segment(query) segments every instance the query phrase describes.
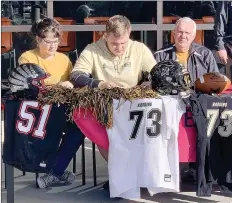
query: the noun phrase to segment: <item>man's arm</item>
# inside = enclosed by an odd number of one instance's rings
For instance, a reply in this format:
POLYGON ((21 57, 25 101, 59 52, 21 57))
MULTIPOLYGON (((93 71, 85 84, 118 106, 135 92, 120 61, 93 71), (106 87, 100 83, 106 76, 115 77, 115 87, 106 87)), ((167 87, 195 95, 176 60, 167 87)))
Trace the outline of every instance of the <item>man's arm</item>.
POLYGON ((100 80, 99 80, 91 78, 91 75, 93 71, 93 58, 91 49, 91 45, 88 45, 77 60, 75 65, 70 75, 70 80, 74 85, 74 87, 80 87, 87 86, 92 88, 97 87, 98 87, 98 84, 102 81, 100 80))
POLYGON ((207 72, 219 72, 219 70, 214 56, 213 55, 213 54, 209 49, 206 57, 206 62, 208 66, 208 68, 207 72))
POLYGON ((228 15, 228 2, 226 1, 219 1, 217 7, 215 18, 214 33, 216 40, 216 42, 215 47, 217 51, 221 50, 225 50, 223 39, 223 38, 225 35, 225 31, 227 23, 228 15))
POLYGON ((93 88, 98 87, 98 84, 102 81, 100 80, 94 79, 90 77, 91 75, 87 73, 80 71, 76 71, 71 73, 70 78, 71 81, 74 85, 74 87, 80 87, 87 86, 93 88))

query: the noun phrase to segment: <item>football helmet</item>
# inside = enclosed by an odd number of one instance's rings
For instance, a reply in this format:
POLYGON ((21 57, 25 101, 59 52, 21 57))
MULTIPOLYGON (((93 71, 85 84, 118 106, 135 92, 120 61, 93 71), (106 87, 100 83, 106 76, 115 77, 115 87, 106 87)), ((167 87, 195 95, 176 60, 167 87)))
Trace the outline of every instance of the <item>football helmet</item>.
POLYGON ((182 91, 189 89, 184 79, 185 76, 182 70, 182 66, 176 61, 172 60, 166 60, 158 63, 153 67, 151 71, 149 77, 150 82, 151 80, 151 85, 152 89, 153 89, 162 95, 177 94, 182 91))
POLYGON ((39 92, 43 90, 45 86, 44 83, 44 79, 51 76, 47 73, 41 68, 36 64, 31 63, 27 63, 25 64, 19 65, 18 67, 12 70, 8 78, 10 89, 13 94, 22 96, 28 98, 32 99, 36 99, 37 96, 39 92))

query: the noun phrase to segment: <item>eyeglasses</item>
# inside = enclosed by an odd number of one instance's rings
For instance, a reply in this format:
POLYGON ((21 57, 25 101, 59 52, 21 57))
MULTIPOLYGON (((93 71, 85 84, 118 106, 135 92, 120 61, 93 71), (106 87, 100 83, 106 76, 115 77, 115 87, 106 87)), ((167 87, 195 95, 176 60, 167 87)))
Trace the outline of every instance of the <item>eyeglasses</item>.
POLYGON ((43 38, 42 39, 47 46, 51 46, 52 44, 57 45, 60 43, 60 40, 52 41, 48 41, 43 38))

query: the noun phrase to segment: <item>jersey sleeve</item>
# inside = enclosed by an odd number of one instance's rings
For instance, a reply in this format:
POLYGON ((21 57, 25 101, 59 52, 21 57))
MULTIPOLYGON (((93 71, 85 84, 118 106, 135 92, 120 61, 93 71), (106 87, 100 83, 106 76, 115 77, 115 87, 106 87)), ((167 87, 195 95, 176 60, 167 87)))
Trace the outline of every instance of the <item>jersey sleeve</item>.
POLYGON ((172 136, 176 137, 178 136, 179 128, 179 123, 182 116, 186 111, 186 106, 184 102, 182 101, 181 97, 174 95, 175 96, 170 95, 168 96, 162 96, 163 103, 162 112, 162 124, 163 128, 162 129, 163 135, 165 139, 171 139, 172 136))
POLYGON ((173 112, 174 112, 176 108, 173 105, 173 98, 170 96, 164 96, 160 97, 162 98, 162 134, 164 139, 170 139, 173 133, 172 127, 173 123, 173 112))

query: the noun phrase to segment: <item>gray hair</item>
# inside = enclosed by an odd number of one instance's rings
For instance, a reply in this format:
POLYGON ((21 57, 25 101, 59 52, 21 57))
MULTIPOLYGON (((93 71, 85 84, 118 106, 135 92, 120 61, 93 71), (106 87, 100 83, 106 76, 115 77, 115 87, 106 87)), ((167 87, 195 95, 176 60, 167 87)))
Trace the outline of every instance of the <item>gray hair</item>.
POLYGON ((193 25, 193 32, 196 33, 196 24, 191 18, 187 17, 183 17, 183 18, 178 19, 175 25, 175 29, 181 22, 188 22, 186 23, 191 22, 193 25))

